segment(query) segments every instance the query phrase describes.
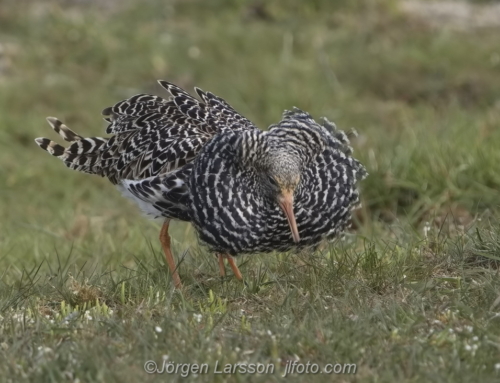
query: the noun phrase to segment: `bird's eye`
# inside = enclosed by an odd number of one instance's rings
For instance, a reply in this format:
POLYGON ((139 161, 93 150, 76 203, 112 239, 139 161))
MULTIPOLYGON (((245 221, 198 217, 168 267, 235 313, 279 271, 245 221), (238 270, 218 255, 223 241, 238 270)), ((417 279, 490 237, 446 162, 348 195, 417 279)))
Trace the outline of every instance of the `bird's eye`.
POLYGON ((269 176, 268 179, 270 184, 274 186, 278 186, 278 185, 275 179, 271 176, 269 176))

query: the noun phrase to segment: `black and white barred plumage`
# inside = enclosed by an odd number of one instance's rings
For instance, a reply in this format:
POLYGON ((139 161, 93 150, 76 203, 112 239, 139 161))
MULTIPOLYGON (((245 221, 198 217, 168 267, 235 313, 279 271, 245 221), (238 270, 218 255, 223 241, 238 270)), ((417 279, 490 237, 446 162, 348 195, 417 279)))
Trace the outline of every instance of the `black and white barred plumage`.
POLYGON ((234 255, 252 252, 263 252, 315 245, 325 239, 333 239, 348 226, 352 209, 359 205, 359 193, 356 187, 357 181, 367 176, 364 167, 351 156, 351 149, 346 135, 325 119, 322 125, 317 124, 308 113, 295 109, 285 113, 281 122, 273 126, 266 132, 255 130, 240 132, 229 132, 218 135, 204 147, 195 162, 190 181, 192 221, 202 239, 215 251, 234 255), (298 180, 293 190, 293 208, 301 241, 294 243, 287 218, 275 199, 280 190, 289 188, 286 180, 298 180))
POLYGON ((61 160, 72 169, 106 177, 148 214, 156 218, 192 221, 202 239, 213 251, 233 255, 252 252, 263 252, 315 245, 324 239, 332 239, 346 228, 352 210, 360 203, 356 183, 367 175, 364 167, 352 157, 347 136, 326 120, 320 125, 313 120, 310 115, 297 109, 285 113, 281 122, 272 126, 265 132, 258 129, 223 100, 212 94, 195 89, 202 101, 196 99, 175 85, 160 80, 160 84, 172 94, 169 100, 150 95, 136 95, 102 111, 110 125, 105 132, 112 135, 108 138, 85 138, 75 133, 54 117, 48 119, 54 130, 72 144, 65 148, 46 138, 35 139, 38 145, 61 160), (280 207, 281 197, 286 194, 292 202, 298 231, 294 238, 290 229, 292 225, 280 207))

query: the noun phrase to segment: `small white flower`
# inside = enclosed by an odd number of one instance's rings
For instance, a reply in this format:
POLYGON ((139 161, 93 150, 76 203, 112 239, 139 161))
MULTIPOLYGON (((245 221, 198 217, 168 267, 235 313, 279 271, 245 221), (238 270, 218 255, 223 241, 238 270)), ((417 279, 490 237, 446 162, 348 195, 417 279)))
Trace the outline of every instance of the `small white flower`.
POLYGON ((465 350, 467 351, 471 351, 472 349, 472 347, 468 344, 465 345, 465 350))
POLYGON ((161 333, 162 332, 162 328, 158 326, 155 326, 155 330, 157 333, 161 333))
POLYGON ((479 340, 478 336, 475 336, 471 339, 476 342, 479 340))
POLYGON ((428 236, 429 231, 431 230, 431 226, 429 222, 426 222, 423 228, 423 233, 425 238, 429 237, 428 236))
POLYGON ((473 327, 471 326, 465 326, 465 329, 470 333, 474 332, 473 331, 473 327))
POLYGON ((162 359, 165 361, 169 360, 169 355, 165 354, 163 356, 162 354, 162 359))
POLYGON ((39 351, 39 355, 42 356, 46 354, 52 353, 54 351, 51 348, 43 346, 40 346, 36 349, 39 351))
POLYGON ((193 314, 194 319, 199 323, 200 323, 202 319, 202 315, 200 314, 193 314))
POLYGON ((500 371, 500 363, 496 363, 494 366, 495 370, 500 371))

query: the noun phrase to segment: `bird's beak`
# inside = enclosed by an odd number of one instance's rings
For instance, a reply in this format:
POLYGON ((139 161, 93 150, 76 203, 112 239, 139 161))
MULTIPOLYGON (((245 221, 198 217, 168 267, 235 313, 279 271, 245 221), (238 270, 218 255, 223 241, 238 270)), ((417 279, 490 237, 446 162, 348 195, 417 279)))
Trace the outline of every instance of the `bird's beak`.
POLYGON ((300 238, 295 218, 293 210, 293 191, 282 191, 278 198, 279 205, 284 212, 288 220, 294 242, 297 243, 300 241, 300 238))

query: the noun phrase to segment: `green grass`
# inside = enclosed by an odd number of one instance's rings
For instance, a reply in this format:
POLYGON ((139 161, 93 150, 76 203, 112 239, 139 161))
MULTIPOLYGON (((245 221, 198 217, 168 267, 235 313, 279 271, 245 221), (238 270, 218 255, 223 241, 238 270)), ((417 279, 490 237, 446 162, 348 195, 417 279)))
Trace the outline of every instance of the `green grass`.
POLYGON ((500 380, 500 170, 500 62, 498 48, 499 28, 459 30, 436 27, 401 11, 397 1, 288 1, 205 1, 91 2, 6 0, 0 9, 0 381, 119 382, 186 380, 179 374, 147 375, 144 362, 208 363, 212 372, 215 365, 240 362, 274 364, 275 374, 199 374, 196 381, 280 381, 286 363, 357 363, 357 374, 292 376, 291 381, 394 382, 487 382, 500 380), (147 220, 104 179, 73 172, 37 148, 32 138, 43 136, 55 137, 43 118, 56 115, 82 135, 104 135, 100 110, 138 92, 164 94, 154 80, 163 78, 191 90, 195 85, 225 98, 239 111, 263 128, 279 120, 283 110, 296 106, 318 117, 326 116, 343 129, 355 128, 360 135, 352 142, 356 154, 371 174, 362 184, 363 207, 355 214, 355 229, 345 239, 314 253, 289 253, 248 256, 237 260, 248 284, 244 286, 230 276, 221 282, 215 258, 199 245, 189 225, 173 224, 174 249, 185 288, 174 292, 158 239, 159 226, 147 220))

